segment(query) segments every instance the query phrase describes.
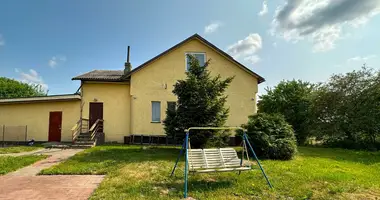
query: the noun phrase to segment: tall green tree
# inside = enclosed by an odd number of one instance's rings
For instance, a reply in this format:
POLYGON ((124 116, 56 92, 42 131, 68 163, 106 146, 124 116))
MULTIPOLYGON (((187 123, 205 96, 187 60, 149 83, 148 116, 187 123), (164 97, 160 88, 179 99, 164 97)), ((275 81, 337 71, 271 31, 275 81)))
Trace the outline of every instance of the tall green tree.
MULTIPOLYGON (((190 55, 188 56, 190 67, 186 75, 187 76, 185 80, 178 80, 174 86, 173 92, 178 98, 176 110, 167 110, 167 116, 164 122, 166 134, 170 136, 183 136, 184 130, 190 127, 198 127, 211 126, 215 127, 224 125, 228 117, 229 109, 225 107, 227 97, 224 93, 229 85, 232 81, 233 77, 222 79, 220 75, 213 77, 210 74, 208 67, 210 60, 203 66, 201 66, 196 58, 190 55)), ((227 137, 223 133, 212 131, 195 131, 190 134, 192 148, 193 147, 203 147, 212 143, 212 142, 223 143, 227 137)))
POLYGON ((309 134, 310 115, 311 97, 310 99, 313 89, 313 84, 299 80, 294 80, 290 81, 283 81, 273 88, 266 88, 267 94, 261 95, 258 104, 258 113, 268 113, 273 114, 278 113, 283 115, 288 123, 291 124, 295 132, 298 144, 304 144, 309 134))
POLYGON ((379 141, 380 133, 380 71, 376 71, 363 65, 362 69, 353 71, 345 74, 341 74, 333 75, 328 82, 320 85, 313 98, 313 104, 312 108, 313 118, 313 125, 316 135, 323 139, 339 141, 350 141, 351 144, 347 144, 348 146, 355 145, 359 145, 368 147, 379 141))
POLYGON ((39 96, 43 96, 47 95, 45 91, 44 92, 40 85, 36 85, 23 83, 15 80, 4 77, 0 77, 0 99, 5 98, 9 98, 28 97, 39 96))

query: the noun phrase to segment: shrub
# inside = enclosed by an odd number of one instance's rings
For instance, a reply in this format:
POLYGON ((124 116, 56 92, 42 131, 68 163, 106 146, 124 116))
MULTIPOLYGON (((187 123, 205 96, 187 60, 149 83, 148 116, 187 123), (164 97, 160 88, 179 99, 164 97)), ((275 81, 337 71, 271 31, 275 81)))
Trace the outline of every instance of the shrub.
POLYGON ((310 107, 312 103, 311 98, 312 92, 314 91, 315 85, 310 83, 299 80, 292 80, 290 81, 282 81, 277 85, 275 87, 266 89, 266 94, 260 96, 260 100, 258 103, 258 111, 264 113, 272 114, 273 113, 278 113, 283 115, 288 123, 292 125, 299 145, 303 145, 306 141, 310 135, 309 131, 310 129, 310 107))
POLYGON ((259 157, 280 160, 287 160, 291 159, 296 154, 297 150, 296 140, 294 132, 291 126, 287 123, 282 115, 278 114, 272 114, 261 113, 254 115, 250 116, 247 124, 242 126, 247 129, 247 134, 249 138, 250 142, 256 153, 259 157))

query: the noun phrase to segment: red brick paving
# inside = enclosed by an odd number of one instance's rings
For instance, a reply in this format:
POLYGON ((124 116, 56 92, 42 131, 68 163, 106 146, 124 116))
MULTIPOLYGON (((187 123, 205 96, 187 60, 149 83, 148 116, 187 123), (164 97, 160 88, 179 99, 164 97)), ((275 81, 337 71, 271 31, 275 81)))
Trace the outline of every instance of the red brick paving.
POLYGON ((37 154, 49 155, 50 157, 23 168, 0 177, 0 200, 77 200, 84 200, 89 198, 93 192, 101 182, 105 176, 83 175, 36 176, 42 169, 46 169, 63 161, 83 150, 71 149, 62 150, 58 149, 47 150, 39 151, 37 154))
POLYGON ((58 175, 54 176, 0 176, 0 200, 38 200, 42 199, 50 200, 54 199, 55 200, 84 200, 89 198, 93 192, 101 182, 105 176, 83 175, 58 175))

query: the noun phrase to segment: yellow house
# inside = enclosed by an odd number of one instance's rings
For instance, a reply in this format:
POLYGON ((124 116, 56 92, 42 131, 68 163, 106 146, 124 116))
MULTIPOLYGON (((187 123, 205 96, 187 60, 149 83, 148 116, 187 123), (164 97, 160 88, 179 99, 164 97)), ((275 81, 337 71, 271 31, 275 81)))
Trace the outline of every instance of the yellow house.
POLYGON ((264 79, 200 36, 195 34, 132 70, 129 61, 129 55, 124 70, 96 70, 77 76, 71 80, 81 80, 80 93, 72 95, 63 95, 43 97, 12 99, 0 99, 0 125, 28 125, 28 139, 34 139, 38 141, 69 141, 76 140, 80 131, 96 128, 104 132, 105 142, 123 142, 124 137, 132 134, 149 135, 165 135, 162 122, 165 117, 165 112, 168 106, 172 106, 176 99, 172 92, 174 83, 180 79, 184 79, 187 68, 187 54, 192 54, 202 63, 211 58, 209 69, 212 75, 219 74, 223 77, 236 76, 227 90, 228 99, 227 106, 231 109, 226 126, 239 126, 247 121, 247 117, 256 112, 256 96, 258 89, 258 84, 264 81, 264 79))

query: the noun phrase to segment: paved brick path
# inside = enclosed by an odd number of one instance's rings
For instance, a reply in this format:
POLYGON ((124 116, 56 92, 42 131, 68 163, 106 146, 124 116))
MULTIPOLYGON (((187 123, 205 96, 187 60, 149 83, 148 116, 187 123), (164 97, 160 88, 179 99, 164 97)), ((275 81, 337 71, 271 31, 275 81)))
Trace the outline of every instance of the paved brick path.
POLYGON ((61 162, 83 150, 80 149, 68 149, 64 150, 58 149, 46 149, 32 154, 37 155, 35 154, 49 155, 50 157, 23 168, 16 171, 0 177, 0 200, 48 200, 80 200, 88 199, 99 184, 103 180, 104 176, 86 175, 63 175, 41 176, 35 176, 43 169, 48 168, 61 162))
POLYGON ((64 175, 59 175, 55 176, 0 176, 0 200, 45 200, 49 199, 60 200, 83 200, 88 199, 99 184, 103 180, 104 176, 82 175, 72 175, 68 176, 64 175))

